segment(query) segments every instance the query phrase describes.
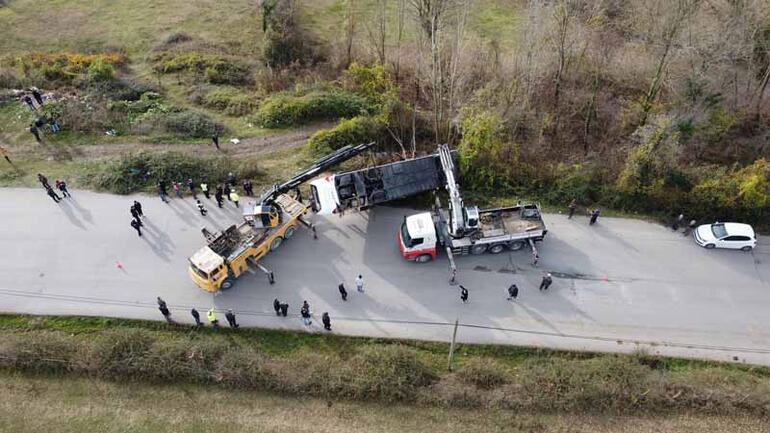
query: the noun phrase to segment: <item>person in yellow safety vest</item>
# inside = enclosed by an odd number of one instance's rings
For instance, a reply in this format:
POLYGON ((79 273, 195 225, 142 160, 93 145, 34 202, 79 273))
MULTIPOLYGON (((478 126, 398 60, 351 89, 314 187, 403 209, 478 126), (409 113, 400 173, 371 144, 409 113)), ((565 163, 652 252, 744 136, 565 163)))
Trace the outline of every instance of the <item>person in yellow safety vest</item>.
POLYGON ((217 328, 219 327, 218 322, 218 320, 216 316, 214 308, 212 308, 207 312, 207 317, 212 327, 217 328))
POLYGON ((207 199, 210 199, 210 196, 208 187, 207 183, 204 182, 200 184, 201 189, 207 199))
POLYGON ((231 201, 232 201, 238 209, 239 206, 239 196, 236 191, 235 189, 232 189, 229 196, 230 196, 231 201))

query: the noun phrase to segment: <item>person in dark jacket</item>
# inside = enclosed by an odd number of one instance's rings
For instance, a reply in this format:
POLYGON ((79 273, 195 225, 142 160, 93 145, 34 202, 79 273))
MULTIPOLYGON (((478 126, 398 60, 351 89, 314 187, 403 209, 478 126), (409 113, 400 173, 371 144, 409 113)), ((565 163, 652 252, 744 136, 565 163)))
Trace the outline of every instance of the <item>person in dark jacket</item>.
POLYGON ((164 303, 158 307, 165 319, 168 323, 172 323, 170 310, 168 309, 165 303, 164 303))
POLYGON ((460 298, 463 303, 466 303, 468 299, 468 295, 469 295, 468 291, 464 286, 460 285, 461 292, 460 293, 460 298))
POLYGON ((568 210, 568 219, 571 219, 573 216, 577 208, 577 203, 575 199, 574 199, 569 203, 568 210))
POLYGON ((338 285, 338 289, 341 295, 343 301, 345 301, 347 300, 347 296, 348 294, 345 288, 343 283, 341 283, 338 285))
POLYGON ((139 217, 143 218, 144 216, 141 203, 135 200, 134 199, 133 206, 134 208, 137 212, 139 216, 139 217))
POLYGON ((39 133, 39 129, 33 124, 31 124, 29 130, 32 135, 33 133, 33 135, 38 143, 42 143, 42 141, 39 133))
POLYGON ((194 308, 192 308, 190 312, 195 321, 197 327, 201 327, 205 325, 200 321, 200 315, 198 311, 194 308))
POLYGON ((541 283, 539 287, 539 290, 548 290, 548 289, 552 283, 552 277, 551 273, 546 273, 542 278, 541 283))
POLYGON ((215 197, 217 204, 218 208, 222 208, 223 200, 223 190, 221 185, 219 186, 218 186, 215 193, 215 197))
POLYGON ((137 232, 139 237, 143 236, 142 235, 141 228, 141 223, 136 220, 137 219, 132 219, 130 223, 130 224, 137 232))
POLYGON ((507 299, 510 301, 512 301, 516 299, 518 295, 519 290, 516 284, 512 284, 508 289, 508 295, 509 295, 507 299))
POLYGON ((132 216, 136 222, 140 227, 143 226, 143 223, 142 223, 138 212, 135 207, 135 206, 132 205, 130 209, 130 212, 132 216))
POLYGON ((309 326, 312 324, 310 308, 308 303, 306 302, 308 301, 303 301, 303 304, 301 308, 301 316, 305 325, 305 326, 309 326))
POLYGON ((232 192, 231 187, 229 184, 230 183, 226 183, 223 190, 225 198, 229 201, 231 200, 230 196, 231 190, 232 192))
POLYGON ((67 188, 66 182, 63 180, 56 180, 55 183, 56 187, 62 192, 63 197, 67 197, 71 198, 71 194, 69 192, 67 188))
POLYGON ((227 321, 230 327, 235 329, 239 327, 239 326, 236 322, 236 320, 235 315, 231 309, 228 309, 225 315, 227 321))
POLYGON ((280 306, 281 314, 283 317, 287 317, 289 305, 286 303, 281 303, 280 306))
POLYGON ((26 96, 22 97, 22 101, 26 104, 31 111, 36 111, 37 109, 34 104, 32 98, 28 95, 24 95, 26 96))
POLYGON ((212 142, 213 144, 216 148, 218 150, 220 149, 219 142, 219 135, 216 131, 212 136, 212 142))
POLYGON ((168 203, 167 195, 167 189, 166 185, 164 181, 160 181, 158 184, 158 192, 161 199, 164 203, 168 203))
POLYGON ((322 314, 322 320, 323 326, 326 331, 331 331, 331 324, 330 317, 327 311, 322 314))
POLYGON ((39 172, 37 176, 38 180, 45 189, 47 189, 51 188, 48 180, 47 177, 40 173, 39 172))
POLYGON ((590 218, 589 225, 594 225, 597 221, 600 214, 600 209, 596 208, 591 213, 590 218))
POLYGON ((53 199, 57 204, 61 199, 49 185, 46 189, 47 195, 53 199))
POLYGON ((39 90, 35 88, 36 89, 32 89, 32 95, 37 102, 41 107, 43 104, 43 99, 42 95, 39 90))
POLYGON ((281 305, 280 301, 276 298, 273 302, 273 307, 277 316, 280 316, 281 314, 281 305))

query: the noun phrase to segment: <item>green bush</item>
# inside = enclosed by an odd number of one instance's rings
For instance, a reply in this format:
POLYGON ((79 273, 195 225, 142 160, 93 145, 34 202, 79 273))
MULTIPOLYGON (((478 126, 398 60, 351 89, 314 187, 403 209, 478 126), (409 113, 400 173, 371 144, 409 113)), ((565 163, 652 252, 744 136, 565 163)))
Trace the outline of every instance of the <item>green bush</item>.
POLYGON ((228 115, 235 116, 240 116, 250 114, 258 105, 257 100, 251 95, 234 88, 225 88, 207 89, 203 88, 196 91, 191 97, 195 102, 206 107, 215 109, 223 112, 228 115))
POLYGON ((462 137, 458 146, 460 166, 464 181, 471 187, 483 191, 509 187, 509 179, 513 177, 514 169, 519 163, 519 150, 517 146, 505 146, 502 134, 502 121, 496 114, 486 111, 481 111, 470 109, 464 112, 460 126, 462 137))
POLYGON ((309 139, 306 146, 309 152, 315 156, 321 156, 329 153, 346 145, 352 144, 354 145, 367 142, 379 140, 383 133, 383 126, 373 118, 366 116, 358 116, 351 119, 347 119, 342 121, 334 128, 317 131, 309 139))
POLYGON ((97 58, 88 66, 87 75, 89 81, 96 82, 110 81, 114 79, 116 71, 114 66, 102 58, 97 58))
POLYGON ((374 399, 389 401, 410 401, 416 397, 418 389, 430 385, 438 378, 428 367, 418 360, 414 350, 398 345, 391 345, 381 346, 377 345, 364 348, 349 361, 352 367, 352 374, 349 378, 356 398, 365 400, 374 399))
POLYGON ((251 74, 251 70, 248 65, 230 62, 223 61, 217 62, 210 66, 206 67, 204 74, 205 79, 210 83, 215 84, 244 85, 251 84, 253 81, 251 74))
POLYGON ((169 182, 176 181, 183 181, 192 177, 195 181, 208 180, 211 184, 218 180, 225 179, 229 172, 239 173, 239 177, 252 178, 258 174, 256 164, 252 161, 244 161, 241 165, 224 156, 204 156, 193 153, 167 152, 154 153, 142 151, 135 153, 130 153, 114 159, 91 164, 81 178, 80 183, 99 190, 104 190, 120 194, 126 194, 142 190, 154 189, 158 182, 162 180, 169 182))
POLYGON ((272 96, 264 101, 257 112, 255 122, 262 128, 275 128, 286 127, 308 123, 317 120, 330 120, 347 117, 351 117, 367 113, 370 109, 364 98, 349 92, 339 91, 315 91, 302 95, 295 95, 283 93, 272 96))
POLYGON ((482 389, 491 389, 503 384, 506 380, 506 372, 496 362, 489 359, 472 358, 464 363, 459 370, 457 374, 460 380, 466 384, 473 385, 482 389))
POLYGON ((0 346, 0 365, 11 367, 24 371, 55 373, 73 370, 73 364, 82 350, 81 345, 72 339, 57 333, 41 332, 33 339, 23 338, 23 336, 9 337, 4 337, 5 341, 0 346))
POLYGON ((139 380, 146 379, 144 370, 146 365, 144 361, 147 357, 154 340, 152 333, 141 329, 118 329, 103 335, 95 342, 94 349, 99 374, 103 377, 116 380, 139 380))
POLYGON ((221 128, 220 126, 209 117, 203 114, 191 111, 182 111, 178 112, 173 112, 161 117, 160 123, 164 131, 171 133, 176 134, 199 138, 208 137, 221 128))

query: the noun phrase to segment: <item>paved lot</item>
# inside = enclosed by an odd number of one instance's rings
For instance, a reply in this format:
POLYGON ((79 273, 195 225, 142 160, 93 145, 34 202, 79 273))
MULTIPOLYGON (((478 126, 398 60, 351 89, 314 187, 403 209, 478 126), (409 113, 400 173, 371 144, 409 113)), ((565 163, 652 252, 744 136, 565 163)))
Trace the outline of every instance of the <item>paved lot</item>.
MULTIPOLYGON (((190 323, 189 308, 234 308, 242 325, 305 330, 297 314, 302 300, 307 299, 316 315, 329 310, 335 333, 448 341, 456 318, 461 323, 457 338, 464 342, 514 344, 601 351, 631 351, 640 346, 652 353, 738 361, 770 365, 770 240, 763 238, 754 253, 702 250, 689 239, 658 225, 630 219, 601 218, 598 225, 590 228, 582 217, 570 221, 560 215, 546 215, 550 231, 542 246, 539 268, 531 267, 529 251, 457 258, 460 282, 470 290, 470 303, 461 304, 457 287, 449 285, 446 260, 420 265, 403 261, 398 254, 395 235, 403 216, 414 211, 384 207, 365 214, 316 219, 320 240, 314 241, 305 229, 263 262, 275 271, 276 283, 271 286, 263 274, 246 275, 229 291, 213 297, 194 286, 186 274, 186 258, 203 244, 200 227, 222 227, 237 221, 240 213, 231 205, 222 211, 209 201, 209 217, 200 217, 191 198, 164 204, 156 197, 140 197, 147 216, 146 236, 139 239, 131 227, 128 209, 133 198, 75 191, 75 199, 56 204, 37 189, 0 189, 0 213, 4 219, 0 237, 0 310, 19 313, 99 315, 161 320, 154 301, 158 294, 167 300, 177 321, 190 323), (272 315, 272 299, 289 302, 291 316, 285 320, 272 315), (537 288, 543 270, 553 271, 556 277, 550 292, 540 293, 537 288), (513 281, 522 289, 516 304, 506 301, 505 288, 513 281), (362 272, 367 284, 365 294, 355 293, 353 279, 362 272), (347 302, 342 302, 336 289, 343 280, 351 293, 347 302)), ((315 320, 309 331, 323 332, 315 320)))

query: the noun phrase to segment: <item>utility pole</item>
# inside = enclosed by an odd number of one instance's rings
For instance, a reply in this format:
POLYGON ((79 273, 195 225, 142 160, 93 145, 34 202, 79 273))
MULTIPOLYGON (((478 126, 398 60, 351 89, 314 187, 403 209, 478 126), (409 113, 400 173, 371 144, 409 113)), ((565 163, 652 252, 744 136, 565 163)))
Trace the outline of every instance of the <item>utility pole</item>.
POLYGON ((457 318, 455 322, 454 327, 453 334, 451 342, 450 347, 448 358, 448 369, 451 373, 452 369, 452 364, 453 356, 456 340, 457 333, 459 322, 459 318, 457 318))

